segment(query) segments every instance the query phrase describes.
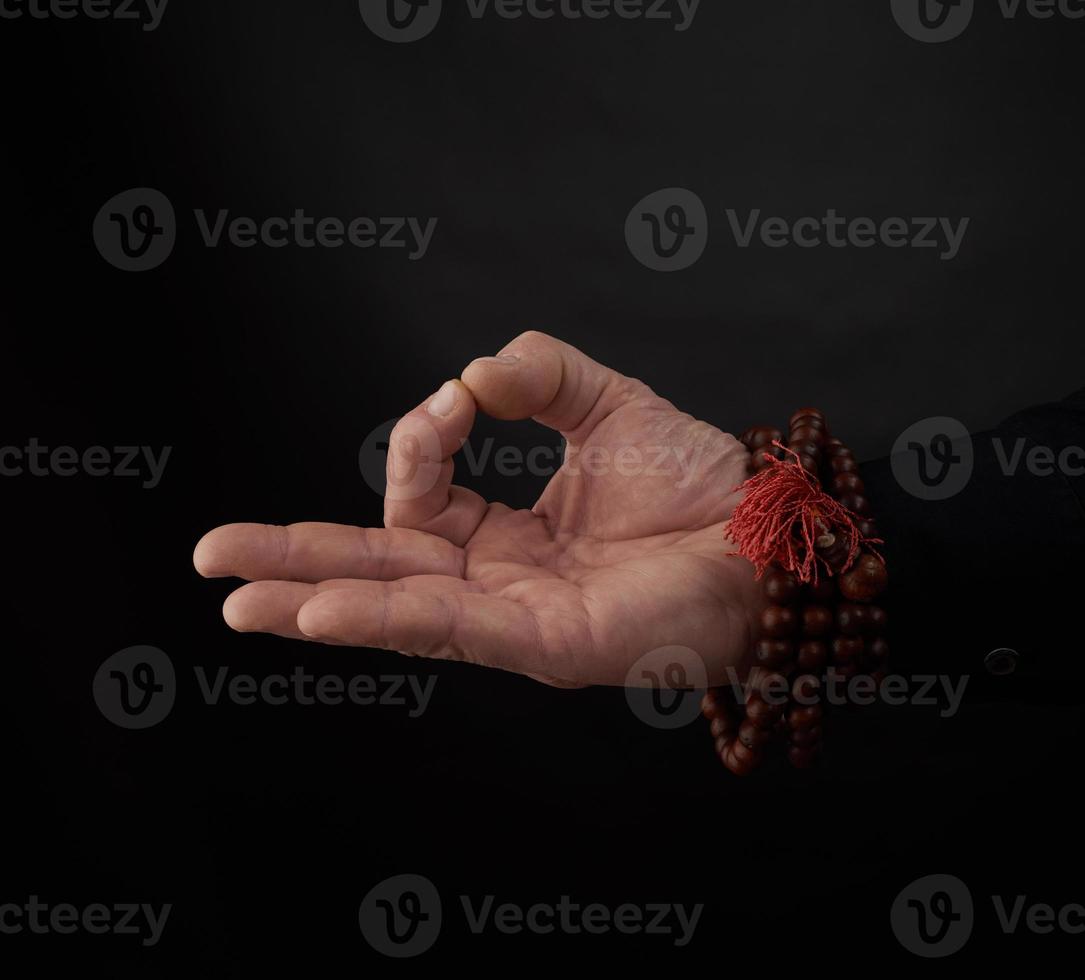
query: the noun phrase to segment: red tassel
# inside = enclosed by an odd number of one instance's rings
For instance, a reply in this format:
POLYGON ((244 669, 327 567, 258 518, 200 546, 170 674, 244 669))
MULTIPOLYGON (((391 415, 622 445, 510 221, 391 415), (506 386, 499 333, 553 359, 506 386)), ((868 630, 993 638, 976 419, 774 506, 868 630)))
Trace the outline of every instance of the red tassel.
POLYGON ((794 574, 802 583, 817 582, 819 562, 832 577, 834 570, 816 548, 815 541, 826 534, 842 537, 847 550, 847 560, 838 571, 844 571, 852 565, 863 545, 881 543, 881 539, 869 539, 862 535, 857 526, 860 517, 823 492, 817 479, 803 468, 797 454, 778 442, 772 443, 792 458, 782 460, 767 454, 770 464, 736 489, 746 492, 745 498, 735 509, 727 527, 727 534, 738 547, 737 554, 749 560, 756 568, 756 576, 759 580, 773 562, 794 574))

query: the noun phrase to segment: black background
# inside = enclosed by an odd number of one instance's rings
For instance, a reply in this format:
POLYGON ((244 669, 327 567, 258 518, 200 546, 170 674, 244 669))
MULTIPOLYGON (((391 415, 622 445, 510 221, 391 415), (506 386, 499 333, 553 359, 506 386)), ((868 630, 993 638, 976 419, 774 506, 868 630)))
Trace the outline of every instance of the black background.
MULTIPOLYGON (((769 771, 741 783, 723 774, 699 725, 669 735, 637 722, 618 689, 565 693, 479 669, 230 633, 218 610, 230 586, 197 578, 190 551, 203 531, 229 521, 381 523, 381 500, 359 476, 358 449, 366 435, 526 328, 545 329, 649 384, 688 411, 733 431, 811 401, 847 423, 849 440, 868 456, 883 454, 904 426, 928 415, 953 415, 974 429, 1081 385, 1080 55, 1085 21, 1005 19, 983 4, 963 37, 939 46, 907 38, 882 2, 704 3, 686 33, 657 22, 473 19, 453 1, 429 38, 396 46, 369 33, 353 1, 173 0, 157 32, 114 21, 2 20, 5 383, 0 389, 2 444, 173 446, 160 487, 121 478, 5 476, 4 854, 0 901, 174 903, 161 944, 149 951, 122 937, 0 935, 0 960, 70 958, 83 972, 130 976, 243 975, 265 961, 320 970, 492 966, 660 963, 722 970, 880 964, 907 957, 889 930, 889 904, 919 874, 956 873, 980 896, 996 893, 1058 904, 1082 899, 1076 711, 994 699, 947 721, 928 709, 873 710, 811 776, 769 771), (463 893, 516 901, 705 902, 694 943, 676 951, 665 937, 469 936, 456 909, 463 893), (191 666, 267 675, 301 664, 314 674, 436 673, 433 706, 418 720, 393 707, 206 706, 191 666), (784 215, 969 216, 964 246, 952 262, 927 249, 738 249, 728 235, 725 210, 784 215), (414 263, 400 250, 203 247, 192 209, 249 216, 437 216, 430 252, 414 263), (444 896, 448 921, 436 948, 397 965, 370 950, 357 927, 358 902, 375 882, 403 871, 429 876, 444 896), (181 677, 177 706, 159 727, 128 733, 104 720, 89 694, 96 667, 118 649, 146 642, 167 651, 181 677), (709 250, 693 268, 666 276, 638 265, 622 238, 626 213, 644 195, 670 185, 694 189, 709 208, 709 250), (138 185, 161 189, 176 207, 181 231, 173 255, 155 271, 125 274, 98 256, 90 224, 107 198, 138 185)), ((1070 940, 998 935, 988 901, 975 940, 956 958, 1037 956, 1070 940)), ((462 481, 511 504, 530 505, 543 482, 485 473, 462 481)), ((539 428, 480 421, 479 434, 525 447, 555 440, 539 428)), ((1081 653, 1071 625, 1066 655, 1081 653)))

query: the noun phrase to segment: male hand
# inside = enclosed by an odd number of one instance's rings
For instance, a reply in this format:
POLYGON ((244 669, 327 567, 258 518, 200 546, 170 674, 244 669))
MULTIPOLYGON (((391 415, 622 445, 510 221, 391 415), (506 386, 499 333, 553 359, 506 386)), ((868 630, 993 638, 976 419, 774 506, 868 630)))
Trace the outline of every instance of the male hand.
POLYGON ((722 683, 728 666, 739 667, 749 654, 762 601, 749 562, 734 555, 724 527, 740 497, 733 489, 745 479, 748 453, 734 437, 683 413, 643 384, 600 365, 569 345, 539 332, 527 332, 509 343, 497 357, 481 357, 397 423, 390 439, 384 529, 310 523, 281 526, 230 524, 207 533, 195 548, 194 565, 206 577, 235 576, 250 581, 227 598, 223 615, 232 628, 341 645, 373 647, 512 670, 558 686, 631 683, 629 670, 644 653, 666 646, 690 647, 705 663, 710 683, 722 683), (477 408, 498 419, 533 419, 563 434, 568 445, 564 462, 532 510, 514 510, 452 483, 453 457, 470 433, 477 408))

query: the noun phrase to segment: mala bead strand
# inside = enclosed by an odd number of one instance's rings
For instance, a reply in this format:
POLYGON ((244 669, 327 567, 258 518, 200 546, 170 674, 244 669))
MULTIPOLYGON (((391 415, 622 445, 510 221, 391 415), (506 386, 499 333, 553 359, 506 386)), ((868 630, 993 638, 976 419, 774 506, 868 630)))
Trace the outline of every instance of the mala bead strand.
POLYGON ((702 706, 722 764, 735 775, 746 775, 760 765, 775 743, 784 741, 789 762, 796 768, 809 768, 817 761, 822 747, 825 712, 823 676, 829 669, 849 679, 861 673, 884 678, 889 652, 884 636, 886 613, 875 601, 885 592, 889 581, 884 562, 871 546, 878 541, 869 501, 853 452, 839 439, 832 436, 823 412, 807 406, 794 412, 788 421, 786 443, 781 429, 763 425, 750 428, 739 437, 751 454, 748 471, 755 484, 769 467, 798 466, 809 475, 806 486, 797 474, 780 494, 802 494, 812 502, 805 523, 788 527, 757 516, 755 530, 791 537, 791 542, 775 541, 788 561, 758 559, 766 605, 761 615, 755 648, 751 690, 744 702, 724 687, 708 691, 702 706))

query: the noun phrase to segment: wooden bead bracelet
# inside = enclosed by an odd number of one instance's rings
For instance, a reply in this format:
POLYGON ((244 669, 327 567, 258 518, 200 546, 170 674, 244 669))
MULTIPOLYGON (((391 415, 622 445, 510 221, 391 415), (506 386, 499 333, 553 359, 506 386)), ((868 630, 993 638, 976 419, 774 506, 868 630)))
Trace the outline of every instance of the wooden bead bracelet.
POLYGON ((880 682, 887 668, 888 646, 884 637, 886 613, 875 601, 889 584, 885 563, 873 545, 880 543, 854 455, 839 439, 832 437, 822 411, 805 407, 791 415, 786 446, 781 431, 770 426, 752 427, 739 438, 751 453, 745 497, 732 516, 727 529, 740 554, 753 562, 767 601, 753 653, 755 664, 745 696, 728 686, 708 690, 702 705, 722 764, 735 775, 746 775, 762 762, 773 743, 786 743, 788 760, 797 768, 808 768, 820 757, 825 710, 824 689, 829 670, 847 681, 863 673, 880 682))

